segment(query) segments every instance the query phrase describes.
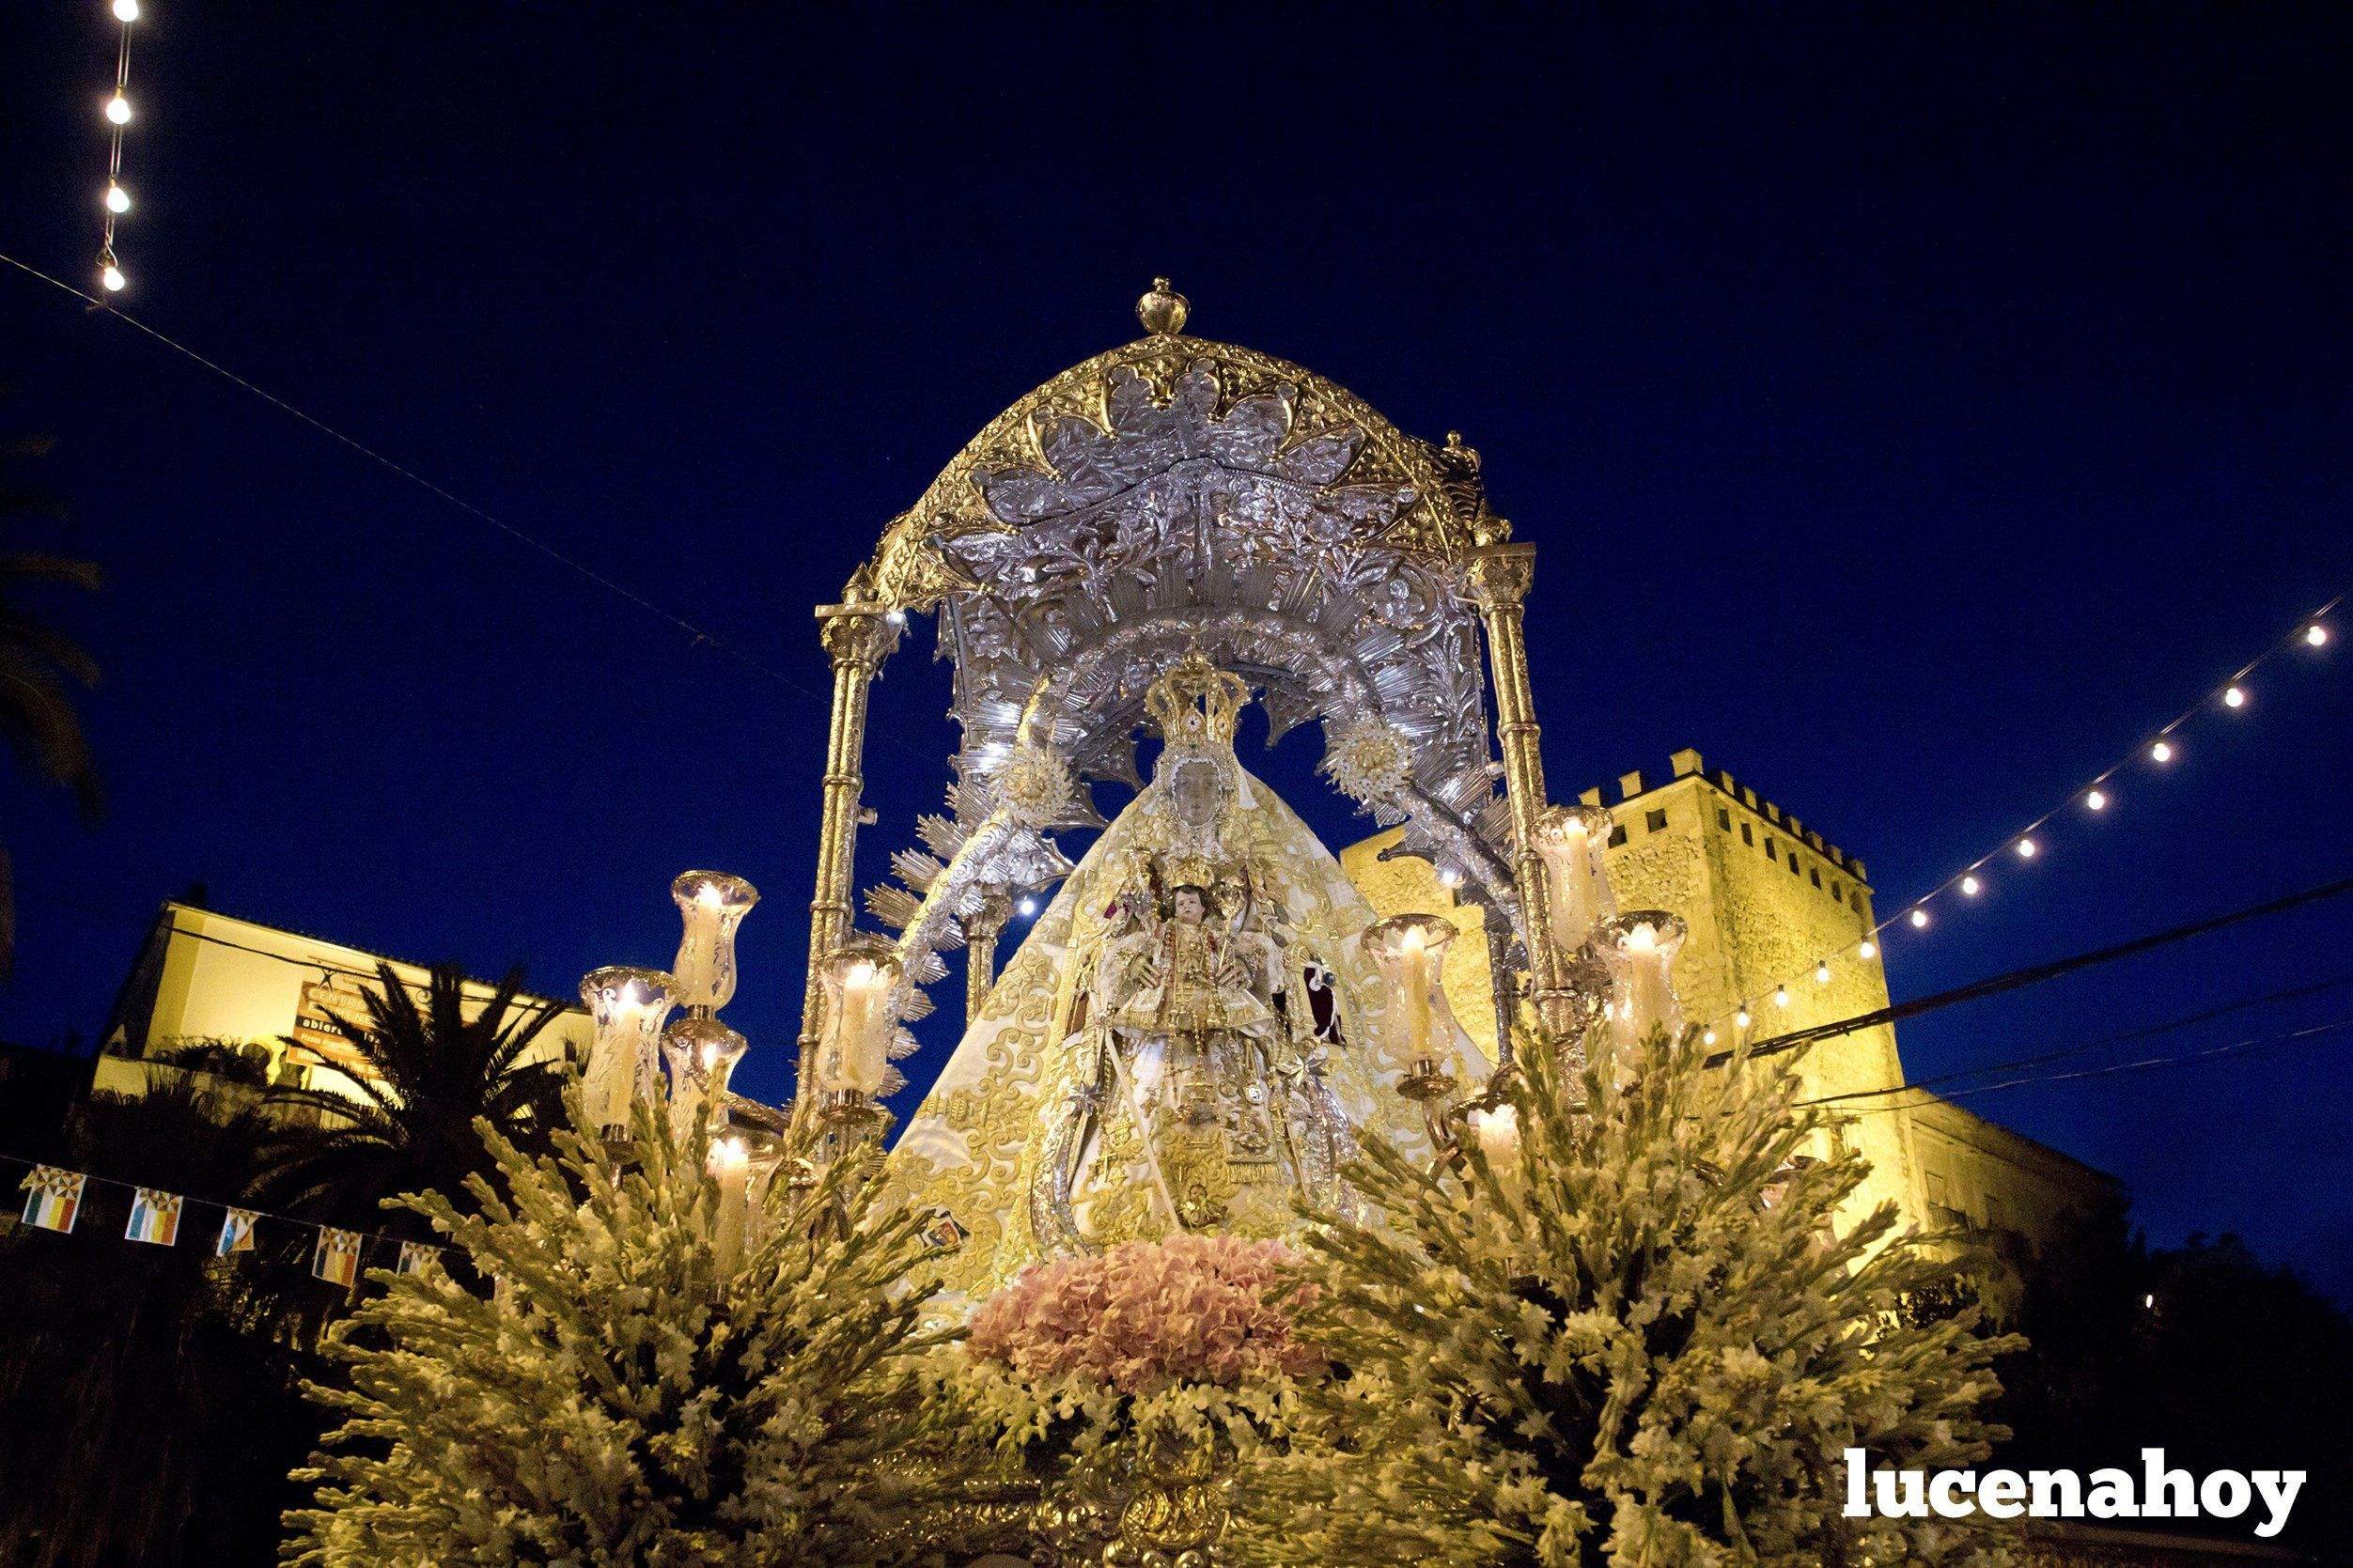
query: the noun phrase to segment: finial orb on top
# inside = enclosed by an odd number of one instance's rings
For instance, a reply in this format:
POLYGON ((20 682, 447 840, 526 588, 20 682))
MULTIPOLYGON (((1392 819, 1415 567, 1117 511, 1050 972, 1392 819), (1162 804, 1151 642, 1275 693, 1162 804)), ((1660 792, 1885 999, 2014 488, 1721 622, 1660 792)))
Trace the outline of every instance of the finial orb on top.
POLYGON ((1137 314, 1147 334, 1154 335, 1175 335, 1182 333, 1189 315, 1189 300, 1174 290, 1170 279, 1163 277, 1155 277, 1152 288, 1137 302, 1137 314))

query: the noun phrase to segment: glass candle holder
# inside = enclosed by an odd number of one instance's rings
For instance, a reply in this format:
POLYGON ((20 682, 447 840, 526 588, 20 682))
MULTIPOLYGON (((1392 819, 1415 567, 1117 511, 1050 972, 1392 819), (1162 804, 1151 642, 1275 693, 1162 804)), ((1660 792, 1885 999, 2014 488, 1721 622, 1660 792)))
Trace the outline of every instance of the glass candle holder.
POLYGON ((738 975, 734 943, 739 924, 759 896, 750 883, 740 877, 695 869, 679 875, 671 889, 681 914, 684 930, 673 970, 678 1005, 713 1011, 725 1006, 735 992, 738 975))
POLYGON ((691 1125, 697 1110, 707 1105, 715 1109, 724 1102, 732 1071, 749 1048, 745 1038, 712 1017, 693 1016, 672 1022, 662 1033, 662 1050, 668 1066, 673 1129, 682 1132, 691 1125))
POLYGON ((1520 1136, 1517 1108, 1510 1103, 1471 1110, 1466 1117, 1473 1141, 1499 1181, 1507 1183, 1519 1174, 1520 1157, 1520 1136))
POLYGON ((1533 844, 1544 865, 1550 920, 1549 939, 1565 964, 1581 951, 1598 924, 1614 914, 1615 901, 1606 875, 1605 852, 1615 825, 1607 809, 1589 805, 1550 807, 1538 817, 1533 844))
POLYGON ((595 1029, 585 1077, 588 1111, 608 1141, 629 1136, 633 1103, 640 1098, 652 1099, 660 1091, 659 1042, 663 1020, 676 1004, 672 977, 661 971, 628 966, 610 966, 591 971, 582 982, 581 994, 595 1029))
POLYGON ((1682 918, 1663 910, 1635 910, 1619 915, 1598 926, 1595 936, 1610 966, 1612 980, 1610 1017, 1613 1040, 1624 1050, 1637 1047, 1657 1030, 1672 1037, 1681 1031, 1683 1020, 1672 976, 1674 961, 1689 931, 1682 918))
POLYGON ((1449 1019, 1441 985, 1443 958, 1457 932, 1452 923, 1434 915, 1408 914, 1386 918, 1366 929, 1364 947, 1378 968, 1388 1002, 1384 1010, 1392 1053, 1410 1069, 1416 1063, 1435 1063, 1440 1055, 1439 1028, 1441 1019, 1449 1019))
POLYGON ((869 1098, 880 1091, 886 1068, 889 1040, 897 1021, 892 1001, 904 972, 893 945, 874 937, 858 937, 832 950, 821 968, 825 1011, 816 1066, 817 1088, 822 1095, 848 1093, 869 1098))

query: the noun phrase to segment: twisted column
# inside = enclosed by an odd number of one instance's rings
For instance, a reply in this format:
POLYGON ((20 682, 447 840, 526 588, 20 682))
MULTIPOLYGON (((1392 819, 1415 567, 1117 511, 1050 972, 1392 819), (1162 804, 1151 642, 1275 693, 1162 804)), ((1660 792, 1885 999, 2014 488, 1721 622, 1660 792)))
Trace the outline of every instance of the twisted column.
POLYGON ((820 830, 803 1019, 798 1043, 795 1097, 795 1119, 805 1113, 823 1005, 820 967, 827 954, 842 940, 853 923, 854 846, 861 810, 863 748, 869 686, 899 640, 900 630, 881 604, 846 604, 819 607, 820 639, 832 661, 834 679, 832 713, 822 789, 820 830))
POLYGON ((1533 582, 1535 548, 1527 544, 1493 543, 1475 546, 1467 552, 1468 597, 1481 613, 1495 695, 1497 726, 1515 838, 1513 872, 1520 907, 1522 939, 1537 1014, 1550 1029, 1566 1029, 1571 1023, 1572 1001, 1563 983, 1560 959, 1550 938, 1549 893, 1542 861, 1535 847, 1537 820, 1548 804, 1524 643, 1523 602, 1533 582))

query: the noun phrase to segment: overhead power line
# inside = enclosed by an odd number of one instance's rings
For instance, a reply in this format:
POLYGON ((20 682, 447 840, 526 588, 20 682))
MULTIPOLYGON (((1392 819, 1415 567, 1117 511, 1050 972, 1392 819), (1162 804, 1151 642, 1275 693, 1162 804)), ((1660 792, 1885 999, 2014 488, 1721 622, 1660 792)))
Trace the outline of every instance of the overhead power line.
MULTIPOLYGON (((2259 1037, 2253 1037, 2201 1050, 2061 1072, 2025 1076, 1931 1097, 1952 1103, 2020 1087, 2098 1078, 2198 1063, 2268 1047, 2302 1044, 2353 1028, 2353 1018, 2345 1018, 2259 1037)), ((1852 1115, 1874 1115, 1916 1109, 1915 1105, 1893 1104, 1861 1108, 1852 1115)))
POLYGON ((1934 1089, 1960 1080, 1985 1077, 1988 1074, 2047 1064, 2191 1027, 2254 1007, 2304 998, 2353 985, 2353 973, 2308 985, 2294 986, 2207 1008, 2175 1018, 2105 1036, 2096 1040, 2034 1055, 1970 1067, 1876 1089, 1852 1091, 1800 1101, 1800 1106, 1815 1106, 1886 1097, 1934 1089))
POLYGON ((544 540, 503 520, 143 321, 36 267, 0 252, 0 261, 93 306, 389 472, 415 485, 440 500, 503 533, 572 572, 685 633, 695 644, 707 644, 777 685, 828 705, 831 696, 786 675, 689 619, 642 595, 544 540))
POLYGON ((2011 971, 1933 995, 1766 1039, 1748 1048, 1745 1052, 1719 1051, 1707 1058, 1710 1064, 1720 1064, 1738 1055, 1768 1056, 1800 1048, 1820 1040, 1897 1021, 1962 1002, 2000 994, 2240 924, 2353 892, 2353 877, 2345 877, 2307 890, 2101 949, 2011 971))

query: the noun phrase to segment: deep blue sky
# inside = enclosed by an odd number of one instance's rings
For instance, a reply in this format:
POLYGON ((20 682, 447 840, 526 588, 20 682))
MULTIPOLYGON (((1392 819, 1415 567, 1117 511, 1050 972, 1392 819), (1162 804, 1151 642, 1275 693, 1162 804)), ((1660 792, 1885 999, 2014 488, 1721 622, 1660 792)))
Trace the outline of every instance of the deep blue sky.
MULTIPOLYGON (((114 800, 95 831, 16 776, 2 777, 24 933, 0 1034, 36 1043, 96 1030, 156 901, 200 878, 220 908, 404 955, 529 969, 556 991, 596 962, 667 960, 670 875, 708 863, 760 884, 733 1020, 756 1042, 741 1084, 778 1095, 797 1010, 827 678, 809 614, 974 429, 1038 380, 1135 333, 1130 303, 1156 271, 1192 295, 1197 332, 1300 360, 1428 437, 1459 427, 1486 455, 1493 500, 1545 553, 1531 636, 1556 795, 1695 746, 1866 860, 1890 908, 2001 840, 2353 576, 2345 437, 2353 39, 2342 16, 1971 6, 1567 26, 1532 12, 944 13, 530 4, 457 8, 151 2, 138 39, 122 249, 132 311, 500 516, 687 614, 805 689, 769 682, 40 284, 0 274, 0 426, 58 436, 46 474, 75 512, 38 541, 107 563, 104 596, 55 606, 108 670, 87 710, 114 800)), ((2202 719, 2168 776, 2127 775, 2109 821, 2055 830, 2038 865, 1889 955, 1899 998, 2215 912, 2353 871, 2351 615, 2336 647, 2266 674, 2245 716, 2202 719)), ((2155 1237, 2230 1228, 2353 1295, 2353 1040, 2341 1036, 2180 1068, 1996 1093, 1975 1107, 2127 1178, 2155 1237)), ((2295 984, 2353 975, 2353 911, 2332 905, 1906 1028, 1914 1076, 2050 1050, 2295 984)), ((9 7, 0 24, 0 250, 87 284, 112 43, 101 0, 9 7)), ((945 675, 918 634, 879 688, 863 885, 936 798, 948 744, 945 675)), ((2163 1054, 2353 1015, 2352 985, 2141 1043, 2163 1054)), ((1304 735, 1266 766, 1336 844, 1358 829, 1312 785, 1304 735)))

